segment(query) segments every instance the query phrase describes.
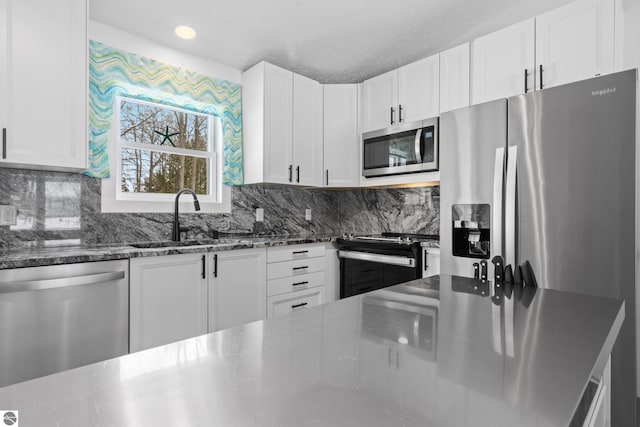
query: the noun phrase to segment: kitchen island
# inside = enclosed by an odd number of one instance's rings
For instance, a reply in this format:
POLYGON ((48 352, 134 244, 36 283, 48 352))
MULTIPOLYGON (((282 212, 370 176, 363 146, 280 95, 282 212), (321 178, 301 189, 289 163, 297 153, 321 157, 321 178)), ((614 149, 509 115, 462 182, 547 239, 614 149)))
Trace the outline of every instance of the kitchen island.
POLYGON ((18 410, 22 425, 107 426, 177 425, 254 426, 569 426, 590 379, 603 377, 607 360, 624 319, 624 302, 615 300, 540 289, 528 289, 496 294, 476 280, 447 276, 422 279, 274 318, 209 334, 0 389, 0 410, 18 410))

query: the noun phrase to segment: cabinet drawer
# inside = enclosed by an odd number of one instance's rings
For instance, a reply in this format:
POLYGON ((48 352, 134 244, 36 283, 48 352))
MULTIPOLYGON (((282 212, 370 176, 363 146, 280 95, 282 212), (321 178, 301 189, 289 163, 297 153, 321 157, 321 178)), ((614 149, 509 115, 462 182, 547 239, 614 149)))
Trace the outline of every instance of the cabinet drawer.
POLYGON ((324 287, 316 287, 308 290, 294 292, 270 297, 267 298, 267 307, 268 317, 278 316, 290 313, 294 311, 303 309, 319 305, 324 302, 324 287))
POLYGON ((267 295, 269 296, 282 294, 290 292, 298 291, 314 287, 325 285, 325 271, 301 275, 293 277, 286 277, 267 281, 267 295))
POLYGON ((295 245, 279 247, 270 247, 267 251, 267 263, 304 259, 318 257, 323 257, 325 254, 325 248, 324 244, 310 244, 308 245, 295 245))
POLYGON ((268 280, 286 277, 298 276, 321 271, 324 271, 325 267, 325 257, 320 257, 318 258, 313 258, 290 261, 286 261, 267 264, 267 278, 268 280))

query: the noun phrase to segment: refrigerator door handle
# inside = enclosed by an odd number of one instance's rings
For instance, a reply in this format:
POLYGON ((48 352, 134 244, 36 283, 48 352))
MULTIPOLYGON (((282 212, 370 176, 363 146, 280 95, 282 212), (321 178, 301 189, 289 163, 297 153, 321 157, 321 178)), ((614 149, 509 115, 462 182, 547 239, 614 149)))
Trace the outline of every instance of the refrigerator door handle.
POLYGON ((505 148, 496 149, 494 172, 493 202, 492 223, 491 250, 494 255, 501 255, 504 253, 502 236, 503 226, 502 222, 503 212, 503 196, 504 174, 504 166, 505 148))
POLYGON ((517 266, 516 253, 516 200, 517 188, 516 184, 517 174, 517 146, 509 146, 507 156, 507 170, 505 194, 505 227, 504 231, 505 235, 505 265, 512 264, 517 266))

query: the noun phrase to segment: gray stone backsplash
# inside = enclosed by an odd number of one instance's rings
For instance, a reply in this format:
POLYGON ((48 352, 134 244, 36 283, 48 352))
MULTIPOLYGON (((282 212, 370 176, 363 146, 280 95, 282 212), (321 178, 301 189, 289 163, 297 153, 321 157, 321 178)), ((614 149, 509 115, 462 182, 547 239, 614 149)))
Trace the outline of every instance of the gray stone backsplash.
MULTIPOLYGON (((344 232, 361 233, 378 233, 386 231, 438 234, 439 224, 439 187, 424 187, 401 189, 361 189, 339 190, 309 189, 281 186, 248 185, 231 189, 232 206, 230 214, 181 214, 181 224, 190 228, 186 238, 209 237, 212 230, 237 235, 265 236, 274 235, 338 235, 344 232), (255 222, 255 210, 258 206, 264 209, 264 222, 255 222), (304 220, 306 208, 312 209, 312 221, 304 220)), ((70 244, 107 244, 170 239, 172 214, 166 213, 150 214, 100 213, 101 187, 99 179, 87 177, 79 174, 0 168, 0 203, 16 206, 18 210, 18 224, 14 226, 0 226, 0 248, 21 247, 53 241, 70 244)))

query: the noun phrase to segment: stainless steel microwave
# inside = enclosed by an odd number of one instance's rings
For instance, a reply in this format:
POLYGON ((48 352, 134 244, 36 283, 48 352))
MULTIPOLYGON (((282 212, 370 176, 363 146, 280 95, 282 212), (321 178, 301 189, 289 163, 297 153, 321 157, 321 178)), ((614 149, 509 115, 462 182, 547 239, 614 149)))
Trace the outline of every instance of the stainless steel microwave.
POLYGON ((363 176, 370 177, 432 171, 438 170, 438 117, 430 119, 409 123, 363 134, 363 176))

